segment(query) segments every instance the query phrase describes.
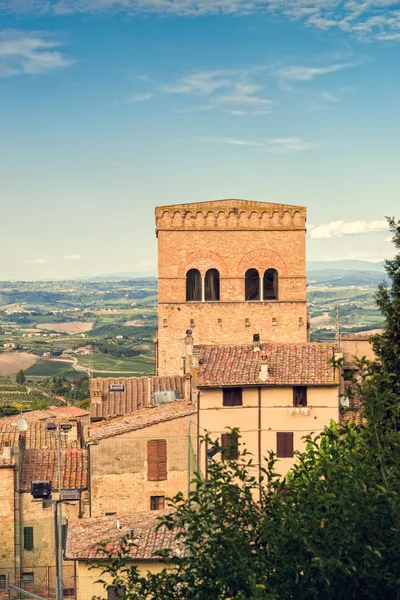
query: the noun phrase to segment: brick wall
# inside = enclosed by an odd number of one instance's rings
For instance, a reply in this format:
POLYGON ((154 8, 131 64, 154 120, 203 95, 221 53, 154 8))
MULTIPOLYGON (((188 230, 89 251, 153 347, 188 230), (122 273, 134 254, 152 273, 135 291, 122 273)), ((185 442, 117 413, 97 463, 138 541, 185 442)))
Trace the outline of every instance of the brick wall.
POLYGON ((259 333, 262 341, 287 342, 307 342, 305 223, 306 208, 235 200, 156 208, 158 244, 159 306, 159 375, 171 375, 181 372, 182 342, 187 329, 193 329, 195 344, 232 344, 251 343, 253 334, 259 333), (198 269, 203 277, 208 269, 217 268, 220 274, 220 302, 186 302, 186 272, 192 268, 198 269), (278 300, 245 302, 245 272, 251 268, 256 268, 261 276, 267 268, 277 269, 279 277, 279 289, 278 300))

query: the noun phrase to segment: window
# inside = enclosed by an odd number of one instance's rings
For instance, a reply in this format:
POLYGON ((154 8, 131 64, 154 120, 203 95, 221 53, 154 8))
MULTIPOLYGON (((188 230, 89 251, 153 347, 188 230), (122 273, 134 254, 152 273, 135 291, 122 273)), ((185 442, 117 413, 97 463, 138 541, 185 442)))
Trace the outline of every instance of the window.
POLYGON ((221 434, 222 458, 225 460, 236 460, 238 457, 238 434, 221 434))
POLYGON ((148 468, 148 480, 151 481, 167 480, 167 444, 166 440, 159 439, 161 440, 149 440, 147 446, 148 468))
POLYGON ((218 270, 214 269, 210 269, 206 272, 205 279, 205 301, 220 301, 220 276, 218 270))
POLYGON ((121 597, 125 594, 126 590, 125 586, 108 586, 107 591, 107 596, 108 600, 116 600, 121 597))
POLYGON ((33 539, 33 527, 24 527, 24 550, 28 551, 32 551, 33 549, 34 544, 33 539))
POLYGON ((201 301, 202 297, 201 286, 201 277, 200 272, 196 269, 192 269, 187 272, 186 279, 186 301, 201 301))
POLYGON ((296 386, 294 387, 293 388, 293 405, 296 406, 307 406, 307 387, 305 386, 296 386))
POLYGON ((23 572, 22 575, 22 582, 29 583, 33 583, 34 581, 34 573, 32 572, 23 572))
POLYGON ((151 496, 150 499, 150 510, 161 510, 165 508, 165 496, 151 496))
POLYGON ((261 299, 260 298, 260 279, 258 271, 255 269, 250 269, 246 271, 245 278, 245 301, 257 300, 261 299))
POLYGON ((0 574, 0 590, 6 588, 6 575, 4 574, 0 574))
POLYGON ((111 384, 110 387, 110 391, 124 391, 124 384, 111 384))
POLYGON ((293 457, 293 447, 294 432, 277 432, 277 456, 280 458, 286 458, 293 457))
POLYGON ((118 514, 115 512, 105 512, 105 516, 112 516, 118 514))
POLYGON ((278 299, 278 272, 274 269, 270 268, 265 271, 263 279, 263 300, 274 300, 278 299))
POLYGON ((223 406, 242 406, 242 388, 223 388, 223 406))

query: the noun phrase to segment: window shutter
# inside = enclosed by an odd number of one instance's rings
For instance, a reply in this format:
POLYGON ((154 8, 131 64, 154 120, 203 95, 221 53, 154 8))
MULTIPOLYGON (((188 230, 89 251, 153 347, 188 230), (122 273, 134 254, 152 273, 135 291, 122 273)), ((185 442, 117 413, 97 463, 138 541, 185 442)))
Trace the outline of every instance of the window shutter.
POLYGON ((242 406, 242 388, 223 388, 223 406, 242 406))
POLYGON ((287 432, 285 438, 286 436, 286 452, 285 456, 288 457, 293 457, 294 445, 294 433, 292 432, 287 432))
POLYGON ((277 455, 280 459, 281 458, 286 456, 286 436, 284 432, 277 432, 276 436, 277 438, 277 455))
POLYGON ((33 527, 24 527, 24 550, 28 551, 32 551, 33 549, 33 527))
POLYGON ((148 440, 147 450, 148 466, 148 480, 151 481, 167 480, 167 444, 166 440, 148 440))
POLYGON ((238 436, 234 434, 221 434, 221 438, 222 456, 224 459, 231 460, 236 460, 238 457, 238 436))

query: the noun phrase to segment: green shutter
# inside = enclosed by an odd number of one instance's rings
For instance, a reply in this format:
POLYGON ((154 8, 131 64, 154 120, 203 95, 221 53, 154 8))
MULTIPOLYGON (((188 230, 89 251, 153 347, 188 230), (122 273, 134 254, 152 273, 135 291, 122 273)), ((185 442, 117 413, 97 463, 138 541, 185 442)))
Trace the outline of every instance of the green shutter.
POLYGON ((28 551, 32 551, 33 549, 34 544, 33 537, 33 527, 24 527, 24 550, 28 551))

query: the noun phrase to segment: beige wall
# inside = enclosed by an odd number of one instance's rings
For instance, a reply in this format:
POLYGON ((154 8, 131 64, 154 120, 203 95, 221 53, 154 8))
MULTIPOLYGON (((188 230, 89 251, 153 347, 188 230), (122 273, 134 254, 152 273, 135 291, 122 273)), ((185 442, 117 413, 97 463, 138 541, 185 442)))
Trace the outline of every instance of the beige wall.
MULTIPOLYGON (((92 600, 93 596, 97 596, 107 599, 107 592, 102 583, 96 583, 99 579, 103 579, 107 584, 112 585, 112 579, 108 574, 103 575, 101 568, 92 568, 89 562, 85 561, 76 561, 76 600, 92 600)), ((145 576, 148 572, 157 573, 162 571, 166 565, 157 561, 147 561, 139 562, 135 563, 140 573, 145 576)), ((91 563, 94 567, 94 562, 91 563)))
POLYGON ((3 569, 7 569, 10 565, 14 565, 15 553, 14 524, 14 469, 11 465, 10 467, 0 467, 0 573, 4 573, 3 569))
POLYGON ((345 366, 349 367, 354 364, 355 365, 354 356, 358 359, 365 357, 369 360, 375 360, 376 356, 373 350, 371 342, 368 340, 344 340, 341 344, 345 366))
POLYGON ((281 225, 277 228, 253 230, 188 230, 183 222, 181 230, 158 230, 159 322, 158 332, 159 346, 159 375, 171 375, 181 372, 182 340, 187 329, 193 329, 195 344, 251 344, 253 333, 259 333, 262 341, 291 342, 306 343, 307 336, 305 228, 281 225), (203 276, 208 268, 217 268, 220 273, 220 302, 196 302, 186 303, 186 272, 191 268, 197 268, 203 276), (257 268, 261 276, 267 268, 275 268, 279 274, 279 300, 266 302, 245 302, 244 275, 248 268, 257 268), (277 325, 272 325, 272 319, 276 319, 277 325))
MULTIPOLYGON (((196 414, 175 419, 134 431, 100 440, 98 445, 90 445, 91 499, 91 517, 103 516, 107 513, 128 514, 150 510, 150 496, 160 496, 171 497, 180 491, 186 494, 188 485, 189 422, 193 421, 191 428, 192 445, 195 449, 195 439, 196 427, 194 423, 196 414), (151 439, 167 439, 167 480, 159 481, 148 481, 147 458, 147 442, 151 439)), ((195 470, 195 458, 191 449, 190 471, 195 470)))
MULTIPOLYGON (((305 443, 302 437, 312 432, 319 433, 331 420, 338 421, 338 386, 329 387, 308 387, 307 398, 307 414, 302 414, 293 407, 293 387, 261 387, 261 453, 263 458, 270 449, 276 451, 276 432, 294 432, 294 450, 301 451, 305 449, 305 443)), ((258 451, 259 437, 259 429, 258 388, 243 388, 243 406, 233 407, 223 407, 223 393, 221 389, 200 389, 199 420, 201 435, 207 431, 212 437, 220 438, 221 434, 227 431, 225 427, 239 427, 242 447, 253 454, 255 464, 259 464, 258 451)), ((295 458, 280 458, 278 464, 277 470, 283 475, 295 464, 295 458)), ((205 448, 203 443, 200 452, 200 463, 202 471, 205 472, 205 448)))

